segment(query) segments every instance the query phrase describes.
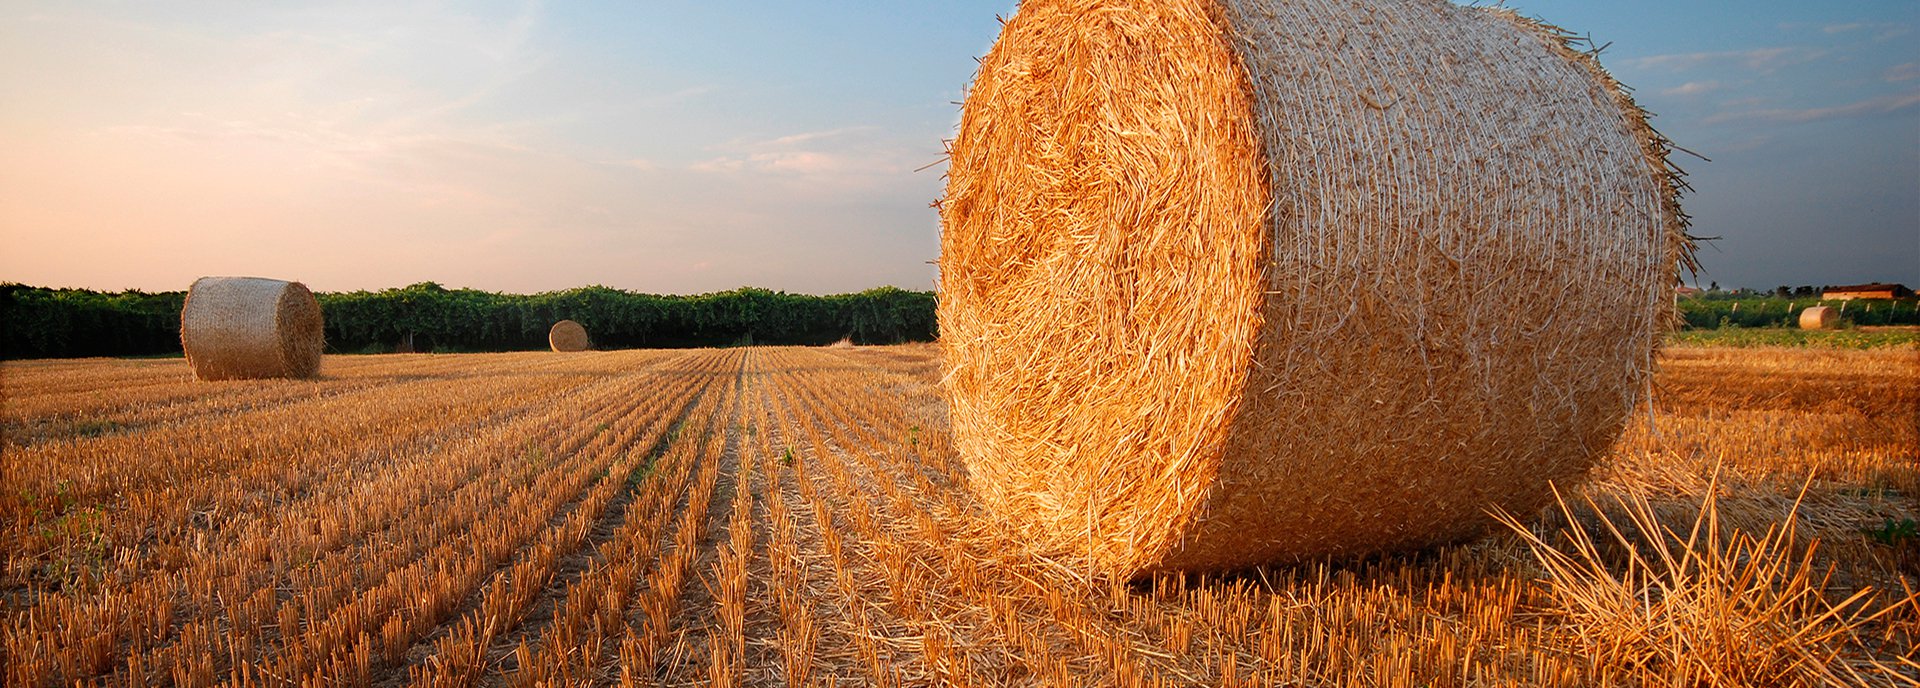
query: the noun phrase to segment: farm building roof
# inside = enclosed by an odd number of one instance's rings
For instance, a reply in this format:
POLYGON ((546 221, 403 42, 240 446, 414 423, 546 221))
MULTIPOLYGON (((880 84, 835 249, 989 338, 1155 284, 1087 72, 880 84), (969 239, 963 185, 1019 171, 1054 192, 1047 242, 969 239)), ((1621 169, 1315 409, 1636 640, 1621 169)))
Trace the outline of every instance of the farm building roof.
POLYGON ((1827 286, 1822 288, 1823 295, 1837 293, 1872 293, 1887 292, 1896 297, 1912 296, 1914 292, 1903 284, 1893 283, 1871 283, 1859 285, 1827 286))

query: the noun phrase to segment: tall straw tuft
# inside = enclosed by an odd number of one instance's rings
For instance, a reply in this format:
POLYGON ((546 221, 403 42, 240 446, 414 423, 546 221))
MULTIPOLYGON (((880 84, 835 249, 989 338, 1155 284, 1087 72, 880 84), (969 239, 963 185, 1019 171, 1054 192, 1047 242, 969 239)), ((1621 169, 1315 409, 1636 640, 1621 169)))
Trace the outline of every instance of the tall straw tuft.
POLYGON ((1888 671, 1891 667, 1856 667, 1841 655, 1842 648, 1863 647, 1860 636, 1867 625, 1913 601, 1879 606, 1870 587, 1834 603, 1826 594, 1832 571, 1815 565, 1816 541, 1800 542, 1796 530, 1803 493, 1779 520, 1758 533, 1722 522, 1715 484, 1710 484, 1693 521, 1675 529, 1641 493, 1615 498, 1610 510, 1588 498, 1583 519, 1564 499, 1556 500, 1566 527, 1543 536, 1504 512, 1496 516, 1526 541, 1545 572, 1545 582, 1571 651, 1592 660, 1616 682, 1685 685, 1869 685, 1864 676, 1888 671))

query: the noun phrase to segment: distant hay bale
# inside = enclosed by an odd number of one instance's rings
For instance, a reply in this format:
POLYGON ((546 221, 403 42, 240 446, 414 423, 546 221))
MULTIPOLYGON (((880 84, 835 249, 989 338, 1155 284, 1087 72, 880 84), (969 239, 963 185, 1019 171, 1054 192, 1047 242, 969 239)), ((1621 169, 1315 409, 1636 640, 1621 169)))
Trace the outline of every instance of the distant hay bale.
POLYGON ((1839 321, 1839 314, 1837 310, 1826 306, 1814 306, 1804 309, 1801 313, 1799 319, 1799 328, 1808 330, 1831 329, 1837 326, 1839 321))
POLYGON ((838 349, 845 348, 855 348, 855 345, 850 337, 844 337, 828 345, 828 348, 834 348, 838 349))
POLYGON ((556 322, 549 331, 549 342, 552 350, 558 352, 576 352, 589 350, 590 340, 584 327, 575 321, 569 319, 556 322))
POLYGON ((323 315, 315 297, 302 283, 251 277, 202 277, 191 286, 181 314, 181 343, 195 376, 203 381, 284 377, 305 378, 317 375, 324 346, 323 315))
POLYGON ((1283 2, 1276 0, 1027 0, 1007 23, 967 95, 944 196, 939 319, 953 434, 978 493, 1008 527, 1054 551, 1083 554, 1109 573, 1212 569, 1430 545, 1480 533, 1493 506, 1524 514, 1550 499, 1549 483, 1580 477, 1616 437, 1652 369, 1659 335, 1671 318, 1677 262, 1691 260, 1667 145, 1619 86, 1563 32, 1499 10, 1469 8, 1438 0, 1283 2))

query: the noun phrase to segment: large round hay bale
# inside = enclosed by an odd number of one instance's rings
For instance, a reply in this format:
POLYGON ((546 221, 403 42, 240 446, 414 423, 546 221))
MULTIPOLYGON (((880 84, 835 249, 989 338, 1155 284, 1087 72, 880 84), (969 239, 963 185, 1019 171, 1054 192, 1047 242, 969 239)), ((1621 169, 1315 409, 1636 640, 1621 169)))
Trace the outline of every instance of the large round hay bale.
POLYGON ((584 327, 575 321, 569 319, 559 321, 550 328, 549 341, 552 350, 558 352, 573 352, 586 351, 590 346, 590 340, 584 327))
POLYGON ((1610 446, 1647 380, 1687 243, 1666 145, 1618 85, 1560 32, 1500 10, 1468 8, 1440 0, 1163 0, 1027 0, 1005 26, 967 95, 944 198, 939 318, 953 433, 977 491, 1004 523, 1054 551, 1081 554, 1120 576, 1164 569, 1210 569, 1429 545, 1479 533, 1495 506, 1525 514, 1550 498, 1549 482, 1577 478, 1610 446))
POLYGON ((1825 306, 1813 306, 1805 309, 1801 312, 1798 322, 1801 329, 1815 330, 1822 329, 1831 329, 1837 326, 1839 321, 1839 313, 1836 309, 1825 306))
POLYGON ((302 283, 251 277, 202 277, 191 285, 181 315, 181 343, 195 376, 202 380, 313 377, 319 370, 324 343, 323 316, 315 296, 302 283))

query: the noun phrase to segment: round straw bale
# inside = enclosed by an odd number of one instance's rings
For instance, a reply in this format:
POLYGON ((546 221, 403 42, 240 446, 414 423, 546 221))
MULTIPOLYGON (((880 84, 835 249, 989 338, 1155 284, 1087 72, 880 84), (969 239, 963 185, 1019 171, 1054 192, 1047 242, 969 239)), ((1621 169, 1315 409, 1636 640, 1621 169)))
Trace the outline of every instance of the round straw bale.
POLYGON ((559 321, 550 328, 549 341, 552 350, 558 352, 576 352, 589 350, 590 342, 587 332, 583 326, 572 320, 568 319, 559 321))
POLYGON ((191 286, 181 314, 181 343, 195 376, 202 380, 221 380, 283 377, 304 378, 318 374, 324 343, 322 311, 313 294, 302 283, 251 277, 201 277, 191 286))
POLYGON ((1579 477, 1614 440, 1652 369, 1659 333, 1670 319, 1677 262, 1690 256, 1667 146, 1620 87, 1563 32, 1510 14, 1433 0, 1027 0, 1006 24, 967 95, 942 204, 939 320, 953 432, 976 489, 1005 524, 1054 552, 1085 555, 1102 570, 1130 576, 1161 569, 1201 570, 1431 545, 1479 533, 1496 507, 1524 514, 1550 499, 1549 482, 1579 477))
POLYGON ((1820 329, 1831 329, 1838 325, 1839 315, 1838 310, 1825 306, 1813 306, 1805 309, 1801 312, 1798 322, 1801 329, 1815 330, 1820 329))

